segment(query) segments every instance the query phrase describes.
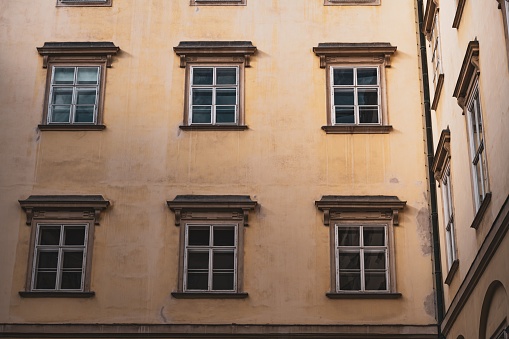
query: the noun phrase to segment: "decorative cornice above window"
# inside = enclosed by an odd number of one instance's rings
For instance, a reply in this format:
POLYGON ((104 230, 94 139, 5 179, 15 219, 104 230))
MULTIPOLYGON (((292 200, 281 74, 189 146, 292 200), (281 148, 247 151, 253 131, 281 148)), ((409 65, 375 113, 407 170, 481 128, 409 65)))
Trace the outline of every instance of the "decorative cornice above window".
POLYGON ((107 67, 111 67, 111 62, 112 56, 118 53, 119 47, 115 46, 113 42, 45 42, 42 47, 37 47, 38 52, 43 58, 43 67, 46 68, 49 61, 49 59, 72 58, 78 62, 81 58, 86 58, 86 61, 90 61, 90 58, 96 58, 100 60, 105 59, 107 67))
POLYGON ((248 213, 256 207, 257 203, 256 201, 251 200, 250 196, 244 195, 178 195, 171 201, 167 201, 168 206, 175 214, 175 225, 179 227, 181 219, 185 217, 184 214, 196 212, 229 212, 236 213, 243 219, 244 226, 248 226, 248 213))
POLYGON ((210 58, 232 58, 232 61, 244 62, 246 67, 250 67, 250 57, 255 54, 257 48, 253 45, 251 41, 181 41, 178 46, 174 47, 174 51, 180 58, 180 67, 185 68, 188 61, 201 61, 198 59, 203 57, 210 58))
POLYGON ((393 220, 394 225, 399 225, 399 210, 403 209, 406 204, 406 201, 401 201, 397 196, 343 196, 329 195, 321 197, 321 200, 314 202, 318 209, 324 211, 324 223, 327 227, 330 223, 330 218, 337 218, 331 215, 334 213, 339 213, 338 218, 341 218, 341 213, 346 212, 377 212, 388 213, 393 220))
POLYGON ((441 134, 440 139, 438 143, 434 158, 433 167, 432 167, 434 174, 435 179, 438 181, 443 177, 444 171, 446 167, 447 162, 450 157, 450 129, 444 129, 441 134))
POLYGON ((470 90, 473 80, 480 73, 479 62, 479 41, 470 41, 468 45, 466 53, 463 62, 453 94, 453 96, 457 98, 458 103, 463 109, 466 103, 466 98, 470 90))
POLYGON ((99 216, 101 211, 105 209, 110 205, 109 201, 104 199, 101 195, 31 195, 25 200, 19 200, 20 205, 26 213, 27 217, 26 224, 30 226, 33 218, 47 219, 56 217, 50 212, 57 212, 61 215, 60 218, 67 218, 94 219, 96 225, 99 225, 99 216), (79 214, 65 215, 61 212, 80 212, 79 214))
POLYGON ((438 7, 435 1, 436 0, 428 0, 426 6, 424 17, 423 19, 422 32, 428 37, 431 32, 433 27, 433 23, 435 16, 435 14, 438 9, 438 7))
POLYGON ((380 61, 384 62, 386 67, 390 67, 391 63, 391 57, 395 52, 397 48, 389 43, 381 43, 377 42, 375 43, 319 43, 318 46, 313 48, 313 52, 320 57, 320 67, 325 68, 328 62, 336 62, 338 58, 345 58, 352 59, 356 57, 367 57, 371 58, 375 61, 380 61))

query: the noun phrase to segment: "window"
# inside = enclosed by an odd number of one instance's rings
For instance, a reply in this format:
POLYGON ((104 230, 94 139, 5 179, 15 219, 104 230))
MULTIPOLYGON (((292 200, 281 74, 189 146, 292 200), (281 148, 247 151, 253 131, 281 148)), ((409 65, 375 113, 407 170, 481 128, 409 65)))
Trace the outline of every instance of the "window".
POLYGON ((25 289, 19 294, 24 297, 90 297, 95 294, 90 290, 92 251, 95 226, 99 225, 99 218, 100 212, 109 206, 109 202, 104 200, 102 196, 31 196, 27 199, 19 201, 22 208, 26 211, 27 219, 26 223, 32 227, 31 244, 29 258, 29 266, 25 289))
POLYGON ((250 57, 257 51, 250 41, 219 41, 205 42, 187 41, 181 43, 173 49, 180 58, 180 66, 186 69, 186 85, 184 115, 183 123, 180 128, 186 130, 242 130, 246 129, 244 113, 244 78, 245 68, 250 66, 250 57))
POLYGON ((166 202, 175 215, 175 225, 180 226, 180 253, 179 276, 177 290, 171 294, 176 298, 244 298, 248 295, 243 290, 243 255, 244 229, 247 225, 249 211, 255 208, 258 202, 251 200, 249 196, 215 195, 179 195, 174 200, 166 202))
POLYGON ((433 100, 431 105, 431 109, 436 110, 440 96, 442 87, 443 87, 444 77, 442 66, 441 47, 439 23, 439 14, 438 7, 434 0, 427 1, 425 14, 423 20, 423 25, 422 29, 429 41, 429 48, 431 52, 432 74, 432 80, 433 84, 432 93, 433 100))
POLYGON ((388 133, 392 128, 388 123, 387 110, 385 96, 385 68, 390 66, 390 59, 396 48, 387 43, 321 43, 312 50, 320 57, 320 67, 326 69, 327 109, 327 125, 322 127, 325 132, 342 134, 349 133, 388 133))
POLYGON ((197 6, 200 5, 246 5, 246 0, 191 0, 191 5, 197 6))
POLYGON ((316 206, 324 212, 324 225, 329 226, 331 243, 331 291, 326 294, 329 298, 397 298, 402 295, 396 292, 395 277, 394 246, 392 227, 399 224, 399 211, 404 208, 406 203, 393 196, 323 196, 321 200, 315 202, 316 206))
POLYGON ((112 0, 57 0, 57 6, 95 6, 99 7, 100 6, 111 6, 112 0))
POLYGON ((324 5, 380 5, 380 0, 324 0, 324 5))
POLYGON ((111 56, 117 53, 118 49, 113 43, 103 42, 96 43, 92 42, 85 43, 77 42, 62 43, 46 42, 43 47, 38 48, 39 53, 44 57, 43 66, 48 69, 46 94, 44 108, 43 121, 39 128, 43 130, 95 130, 104 128, 102 114, 104 104, 105 82, 106 67, 111 66, 111 56))

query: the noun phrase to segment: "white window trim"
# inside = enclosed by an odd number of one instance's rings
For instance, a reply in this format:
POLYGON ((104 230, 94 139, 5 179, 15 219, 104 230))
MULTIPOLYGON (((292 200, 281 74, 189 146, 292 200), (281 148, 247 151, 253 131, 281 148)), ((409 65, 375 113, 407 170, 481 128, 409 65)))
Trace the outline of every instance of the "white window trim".
POLYGON ((447 264, 448 270, 452 270, 451 269, 454 263, 457 259, 457 252, 455 236, 455 229, 454 210, 452 196, 451 180, 450 171, 450 164, 447 164, 442 176, 441 183, 442 199, 443 207, 444 221, 444 225, 446 240, 446 244, 447 264))

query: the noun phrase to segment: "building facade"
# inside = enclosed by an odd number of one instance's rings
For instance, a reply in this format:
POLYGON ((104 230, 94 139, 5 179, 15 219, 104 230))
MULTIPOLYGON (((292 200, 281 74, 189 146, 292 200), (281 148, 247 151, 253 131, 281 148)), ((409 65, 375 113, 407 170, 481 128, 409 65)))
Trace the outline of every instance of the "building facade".
MULTIPOLYGON (((418 1, 384 0, 74 0, 29 1, 0 2, 0 88, 4 129, 0 136, 0 206, 3 234, 0 238, 0 337, 11 338, 192 338, 436 338, 438 334, 433 268, 424 110, 419 49, 418 1)), ((495 189, 503 190, 503 167, 488 162, 505 124, 485 121, 494 134, 486 132, 487 159, 491 199, 477 231, 486 235, 504 201, 495 189)), ((458 245, 459 266, 454 289, 473 255, 462 258, 462 247, 458 245)), ((446 77, 439 106, 456 102, 446 94, 453 78, 446 77)), ((457 108, 449 116, 464 120, 457 108)), ((463 21, 473 10, 466 4, 463 21)), ((496 85, 503 94, 504 79, 496 85)), ((497 60, 507 66, 504 53, 497 60)), ((474 236, 466 247, 477 244, 474 236)), ((459 170, 451 179, 460 180, 459 170)), ((483 112, 491 108, 483 102, 483 112)))
POLYGON ((428 39, 428 56, 430 92, 435 148, 433 171, 438 184, 439 218, 444 290, 444 317, 440 320, 442 334, 448 338, 508 338, 509 297, 507 293, 509 285, 509 267, 506 262, 509 252, 509 238, 506 233, 509 226, 509 178, 507 170, 509 163, 509 149, 506 142, 509 124, 504 118, 508 116, 509 100, 506 95, 509 91, 508 18, 509 4, 506 0, 496 1, 447 1, 427 0, 422 28, 428 39))

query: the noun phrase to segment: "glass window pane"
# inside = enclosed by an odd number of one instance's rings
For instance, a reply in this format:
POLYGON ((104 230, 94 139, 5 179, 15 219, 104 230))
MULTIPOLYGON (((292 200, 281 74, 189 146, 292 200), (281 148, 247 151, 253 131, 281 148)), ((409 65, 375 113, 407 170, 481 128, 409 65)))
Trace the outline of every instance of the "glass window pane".
POLYGON ((211 107, 212 106, 193 106, 192 109, 192 123, 210 123, 212 122, 211 107))
POLYGON ((345 269, 356 270, 360 270, 360 253, 358 252, 340 252, 339 255, 339 269, 341 270, 345 269))
POLYGON ((99 68, 97 67, 90 67, 84 68, 80 67, 78 68, 77 83, 80 84, 91 84, 95 85, 98 84, 98 74, 99 68))
POLYGON ((208 270, 209 266, 209 253, 207 252, 188 252, 187 260, 188 262, 188 270, 208 270))
POLYGON ((73 67, 55 67, 54 69, 54 73, 53 84, 73 84, 74 82, 74 74, 75 68, 73 67))
POLYGON ((359 117, 360 123, 379 123, 378 108, 379 107, 359 107, 359 117))
POLYGON ((234 123, 235 121, 236 106, 217 106, 216 109, 216 123, 234 123))
POLYGON ((81 271, 77 272, 64 272, 66 271, 62 272, 61 283, 61 289, 68 290, 80 290, 81 288, 82 273, 81 271))
POLYGON ((55 105, 68 105, 72 104, 72 101, 73 89, 68 87, 63 87, 65 88, 53 88, 52 102, 51 103, 55 105))
POLYGON ((338 124, 352 124, 355 122, 354 109, 353 107, 335 107, 335 123, 338 124))
POLYGON ((333 77, 334 85, 352 85, 354 84, 353 77, 353 69, 339 68, 337 68, 333 70, 333 77))
POLYGON ((213 83, 213 68, 193 68, 193 73, 192 84, 195 85, 212 85, 213 83))
POLYGON ((41 251, 38 253, 37 268, 40 269, 56 269, 58 265, 58 252, 56 251, 41 251))
POLYGON ((188 290, 208 290, 208 273, 188 273, 187 276, 187 286, 186 286, 188 290))
POLYGON ((64 251, 63 254, 63 269, 68 268, 81 269, 83 265, 83 251, 64 251))
POLYGON ((225 84, 233 84, 233 85, 237 83, 237 69, 235 68, 217 68, 216 71, 217 81, 216 79, 216 84, 220 85, 225 84))
POLYGON ((375 272, 377 273, 370 272, 365 274, 365 290, 387 290, 387 283, 386 276, 385 272, 381 273, 375 272))
POLYGON ((221 228, 215 227, 213 232, 214 240, 214 246, 234 246, 235 244, 235 230, 233 227, 229 228, 221 228))
POLYGON ((357 69, 357 84, 360 85, 377 85, 378 83, 377 69, 375 68, 361 68, 357 69))
POLYGON ((70 115, 71 105, 55 105, 51 106, 50 118, 50 122, 57 123, 62 122, 69 123, 70 121, 70 115))
POLYGON ((364 227, 363 232, 364 242, 364 246, 385 246, 385 228, 383 227, 364 227))
POLYGON ((338 245, 341 246, 359 246, 360 242, 359 232, 359 227, 338 227, 337 229, 338 245))
POLYGON ((234 274, 232 273, 217 273, 213 274, 213 280, 212 289, 215 290, 233 290, 234 288, 234 274))
POLYGON ((361 284, 360 273, 340 273, 339 276, 339 280, 340 290, 352 290, 357 291, 361 289, 361 284))
POLYGON ((338 88, 334 89, 334 105, 354 105, 354 90, 352 89, 336 89, 338 88))
POLYGON ((375 269, 385 270, 386 266, 386 258, 385 251, 371 252, 372 251, 368 252, 364 252, 364 267, 366 270, 375 269))
POLYGON ((94 89, 78 89, 77 92, 77 102, 75 102, 79 105, 80 104, 95 105, 96 103, 96 99, 97 95, 95 87, 94 89))
POLYGON ((42 245, 59 245, 60 239, 60 227, 58 226, 43 226, 45 227, 40 227, 39 232, 39 244, 42 245))
POLYGON ((35 289, 52 289, 52 290, 56 289, 56 272, 36 272, 35 285, 35 289))
POLYGON ((213 270, 233 270, 234 268, 234 253, 232 252, 214 252, 213 255, 213 270))
POLYGON ((192 92, 192 105, 212 105, 212 89, 193 89, 192 92))
POLYGON ((76 110, 74 122, 83 123, 93 123, 94 121, 94 116, 95 106, 91 105, 78 105, 80 106, 76 106, 76 110))
POLYGON ((65 227, 64 230, 64 244, 67 245, 84 245, 85 237, 85 226, 80 226, 74 227, 65 227))
POLYGON ((358 89, 358 104, 361 105, 378 105, 378 90, 376 89, 358 89))
POLYGON ((216 92, 216 104, 219 105, 236 105, 237 98, 236 95, 236 89, 232 88, 234 89, 218 89, 216 92))
POLYGON ((209 245, 210 235, 210 227, 206 226, 204 227, 189 227, 188 230, 188 245, 197 246, 207 246, 209 245))

